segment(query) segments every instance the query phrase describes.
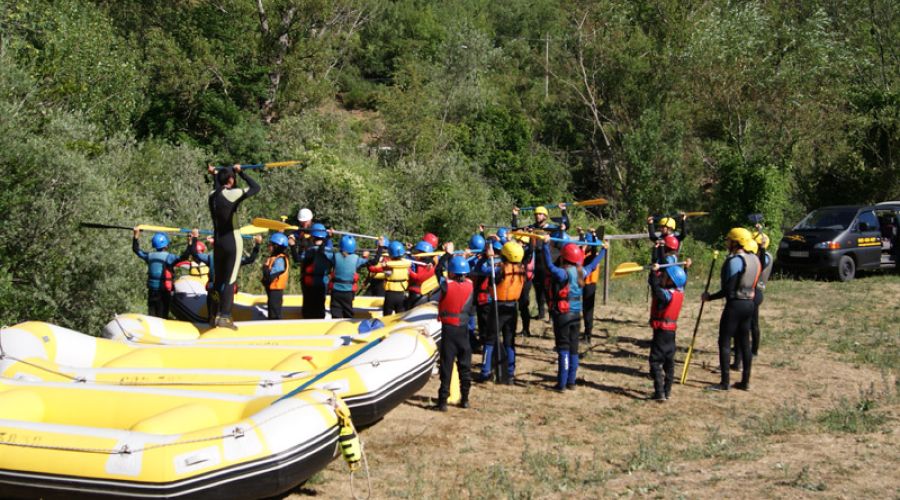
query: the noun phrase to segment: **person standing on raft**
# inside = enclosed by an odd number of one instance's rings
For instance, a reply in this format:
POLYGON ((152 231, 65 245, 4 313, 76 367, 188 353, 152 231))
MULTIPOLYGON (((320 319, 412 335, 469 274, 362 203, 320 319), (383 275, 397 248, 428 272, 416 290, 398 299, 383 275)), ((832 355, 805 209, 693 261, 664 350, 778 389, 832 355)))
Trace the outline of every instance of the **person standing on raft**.
POLYGON ((218 312, 215 322, 216 327, 235 328, 232 318, 232 311, 234 299, 234 286, 236 282, 243 250, 243 243, 239 227, 235 222, 235 216, 240 204, 260 191, 260 186, 242 170, 240 164, 218 170, 213 166, 208 166, 208 172, 214 176, 215 189, 209 195, 208 202, 214 229, 214 280, 213 292, 218 298, 218 312), (248 184, 247 188, 237 188, 236 173, 248 184))

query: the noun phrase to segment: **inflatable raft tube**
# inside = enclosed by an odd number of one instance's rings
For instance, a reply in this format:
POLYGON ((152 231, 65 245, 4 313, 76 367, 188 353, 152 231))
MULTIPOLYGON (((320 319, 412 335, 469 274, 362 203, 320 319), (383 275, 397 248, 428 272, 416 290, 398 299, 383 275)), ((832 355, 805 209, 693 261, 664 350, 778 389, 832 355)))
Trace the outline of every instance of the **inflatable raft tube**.
MULTIPOLYGON (((179 278, 175 281, 171 307, 172 314, 180 320, 195 322, 208 322, 206 280, 200 277, 187 275, 179 278)), ((256 321, 268 319, 267 300, 266 295, 255 295, 242 292, 238 292, 234 297, 232 316, 235 321, 256 321)), ((383 297, 365 296, 359 296, 354 299, 354 317, 360 319, 378 317, 382 316, 383 302, 383 297)), ((303 299, 302 295, 285 294, 282 312, 283 319, 302 319, 302 309, 303 299)), ((330 319, 330 296, 326 296, 326 313, 330 319)))
POLYGON ((436 361, 437 351, 434 341, 419 329, 407 328, 394 331, 377 331, 355 336, 307 338, 308 345, 272 346, 172 345, 132 345, 89 336, 48 323, 27 322, 0 331, 0 376, 17 380, 66 382, 78 384, 176 388, 259 396, 268 395, 281 396, 302 387, 320 388, 334 392, 346 402, 357 425, 366 427, 379 420, 426 384, 436 361))
POLYGON ((116 387, 81 384, 39 383, 0 380, 0 496, 7 498, 181 498, 202 499, 271 497, 292 489, 329 464, 339 454, 338 439, 342 420, 337 416, 344 404, 327 391, 309 390, 285 400, 139 387, 116 387))
POLYGON ((170 320, 134 313, 118 315, 104 327, 101 335, 106 338, 138 344, 261 344, 270 344, 274 342, 286 342, 290 339, 308 336, 332 336, 349 335, 378 328, 382 325, 387 328, 394 329, 400 327, 422 327, 436 341, 440 341, 441 327, 436 304, 428 302, 405 312, 376 319, 364 320, 355 319, 329 320, 289 320, 236 322, 237 329, 215 328, 203 323, 170 320))

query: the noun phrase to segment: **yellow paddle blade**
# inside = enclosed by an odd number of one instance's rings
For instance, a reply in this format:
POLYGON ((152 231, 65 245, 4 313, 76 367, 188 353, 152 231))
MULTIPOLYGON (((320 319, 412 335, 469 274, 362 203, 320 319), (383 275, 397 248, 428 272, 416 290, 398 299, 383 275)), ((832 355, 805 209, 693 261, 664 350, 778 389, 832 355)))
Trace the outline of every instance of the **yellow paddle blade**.
POLYGON ((604 205, 608 204, 608 200, 604 198, 599 198, 595 199, 574 202, 572 205, 577 206, 585 207, 590 206, 597 206, 604 205))
POLYGON ((249 225, 245 225, 240 228, 240 233, 243 235, 248 235, 265 234, 270 230, 267 228, 261 227, 251 224, 249 225))
POLYGON ((614 277, 619 277, 624 276, 638 272, 644 271, 645 267, 637 263, 633 262, 626 262, 617 266, 613 274, 614 277))
POLYGON ((701 211, 696 211, 692 212, 686 212, 685 215, 687 217, 696 217, 709 215, 709 212, 701 211))
POLYGON ((182 232, 182 228, 174 227, 159 226, 146 224, 142 224, 137 226, 140 230, 144 231, 163 232, 182 232))
POLYGON ((436 251, 434 252, 428 252, 412 254, 413 257, 420 258, 425 258, 430 257, 441 256, 445 254, 447 252, 441 251, 436 251))
POLYGON ((301 161, 283 161, 279 162, 272 162, 263 164, 267 168, 293 166, 297 165, 301 163, 301 161))
POLYGON ((283 222, 270 219, 262 218, 258 217, 251 220, 251 225, 271 230, 279 231, 294 230, 298 229, 298 226, 294 226, 283 222))

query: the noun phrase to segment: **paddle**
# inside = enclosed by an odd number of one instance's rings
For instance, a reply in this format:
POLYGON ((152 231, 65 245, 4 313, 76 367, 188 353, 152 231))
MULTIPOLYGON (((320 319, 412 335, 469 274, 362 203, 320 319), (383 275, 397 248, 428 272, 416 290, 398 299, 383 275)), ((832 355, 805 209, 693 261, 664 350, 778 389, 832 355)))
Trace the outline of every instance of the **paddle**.
MULTIPOLYGON (((244 165, 240 165, 242 170, 261 170, 267 168, 285 167, 294 166, 298 165, 302 163, 301 161, 282 161, 280 162, 273 162, 257 164, 244 165)), ((231 166, 215 166, 214 168, 217 170, 221 170, 225 168, 231 168, 231 166)))
MULTIPOLYGON (((188 228, 161 226, 146 224, 141 224, 130 227, 122 225, 115 225, 87 222, 82 222, 78 225, 83 228, 102 229, 113 229, 132 230, 136 227, 142 231, 147 231, 169 233, 191 234, 192 230, 188 228)), ((252 238, 253 234, 259 234, 266 230, 248 225, 240 228, 241 236, 246 239, 252 238)), ((199 234, 204 235, 212 235, 215 233, 211 230, 199 230, 199 234)))
MULTIPOLYGON (((613 273, 613 277, 616 278, 651 269, 651 265, 643 265, 633 262, 626 262, 617 266, 613 273)), ((678 262, 676 263, 664 264, 659 266, 660 269, 675 266, 686 265, 686 262, 678 262)))
MULTIPOLYGON (((599 206, 608 204, 608 200, 604 198, 595 199, 580 201, 565 203, 567 207, 575 206, 584 207, 595 206, 599 206)), ((539 206, 531 206, 527 207, 520 208, 520 211, 528 211, 535 210, 539 206)), ((556 205, 542 205, 548 209, 558 208, 558 204, 556 205)))
MULTIPOLYGON (((692 357, 692 353, 694 349, 697 333, 704 309, 705 301, 701 301, 701 304, 693 332, 691 342, 685 359, 680 381, 682 385, 686 383, 689 367, 692 357)), ((704 291, 704 293, 708 293, 712 276, 719 253, 718 251, 713 251, 713 259, 709 271, 704 291)))
MULTIPOLYGON (((308 228, 301 228, 295 225, 291 225, 281 221, 257 217, 251 220, 251 225, 277 231, 288 231, 290 230, 308 232, 313 231, 308 228)), ((379 237, 336 230, 330 230, 333 234, 354 236, 355 237, 365 239, 378 240, 379 237)))
MULTIPOLYGON (((566 239, 550 237, 549 240, 554 242, 567 243, 572 243, 581 246, 602 246, 605 244, 601 241, 593 242, 589 242, 572 239, 566 239)), ((536 240, 543 240, 545 236, 529 232, 514 231, 509 234, 516 236, 524 236, 536 240)))
POLYGON ((273 405, 281 401, 292 397, 301 392, 328 375, 332 373, 377 345, 387 337, 382 336, 372 341, 363 347, 321 372, 319 374, 273 402, 273 405))
POLYGON ((691 212, 687 212, 684 214, 687 218, 703 216, 709 215, 710 212, 702 211, 695 211, 691 212))

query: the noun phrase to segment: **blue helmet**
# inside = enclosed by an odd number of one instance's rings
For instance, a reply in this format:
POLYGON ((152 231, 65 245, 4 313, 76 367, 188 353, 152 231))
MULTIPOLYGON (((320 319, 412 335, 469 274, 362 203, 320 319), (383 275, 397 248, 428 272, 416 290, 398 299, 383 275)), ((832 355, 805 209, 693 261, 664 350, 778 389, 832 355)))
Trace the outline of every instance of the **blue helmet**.
POLYGON ((675 285, 679 289, 683 289, 687 281, 687 276, 685 270, 680 266, 673 266, 665 268, 666 272, 671 280, 675 285))
POLYGON ((499 238, 501 243, 506 243, 508 240, 508 236, 509 230, 504 227, 500 227, 496 232, 497 237, 499 238))
POLYGON ((423 240, 419 242, 415 245, 414 250, 419 253, 430 253, 435 251, 433 246, 429 243, 423 240))
POLYGON ((283 247, 289 246, 289 242, 287 237, 282 233, 275 233, 270 236, 269 241, 271 244, 283 247))
POLYGON ((485 241, 484 237, 479 234, 474 234, 470 239, 468 243, 469 249, 473 251, 480 252, 484 250, 485 245, 485 241))
POLYGON ((388 250, 389 257, 393 258, 397 258, 401 257, 406 253, 406 249, 403 243, 395 240, 390 243, 388 250))
POLYGON ((315 239, 325 239, 328 237, 327 228, 323 224, 319 223, 314 223, 310 228, 310 232, 311 236, 315 239))
POLYGON ((503 247, 503 243, 500 241, 496 239, 491 239, 491 245, 495 252, 501 251, 503 247))
POLYGON ((340 251, 346 253, 350 254, 355 252, 357 248, 357 244, 356 240, 353 236, 349 235, 343 235, 340 241, 340 251))
POLYGON ((160 250, 168 246, 170 241, 168 237, 165 233, 155 233, 152 238, 151 243, 155 250, 160 250))
POLYGON ((449 262, 448 269, 449 273, 459 275, 464 275, 470 273, 470 267, 468 262, 462 255, 456 255, 451 258, 449 262))
POLYGON ((593 243, 597 242, 597 239, 592 232, 586 232, 584 236, 584 241, 588 243, 593 243))

